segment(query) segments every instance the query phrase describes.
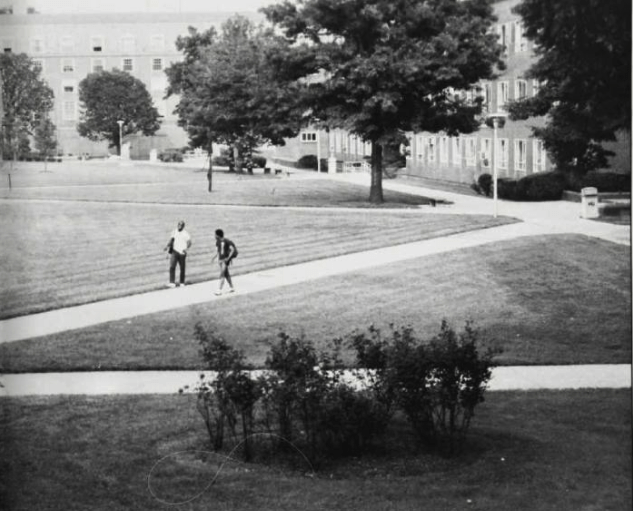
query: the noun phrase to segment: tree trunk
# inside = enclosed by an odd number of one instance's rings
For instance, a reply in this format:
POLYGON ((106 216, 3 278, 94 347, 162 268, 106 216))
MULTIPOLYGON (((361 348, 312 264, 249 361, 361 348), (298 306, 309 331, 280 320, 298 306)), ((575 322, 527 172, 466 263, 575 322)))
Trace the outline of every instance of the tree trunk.
POLYGON ((237 145, 237 144, 233 146, 233 151, 235 170, 236 172, 240 173, 243 171, 242 167, 242 163, 238 146, 237 145))
POLYGON ((374 141, 372 142, 371 165, 371 181, 369 202, 375 204, 382 204, 384 201, 382 183, 382 157, 383 149, 382 145, 374 141))

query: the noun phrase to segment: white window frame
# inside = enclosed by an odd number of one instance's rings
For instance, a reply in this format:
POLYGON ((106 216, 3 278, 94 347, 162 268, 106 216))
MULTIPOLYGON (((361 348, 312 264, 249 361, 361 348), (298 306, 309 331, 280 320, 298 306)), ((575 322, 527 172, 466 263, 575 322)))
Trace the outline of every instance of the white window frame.
POLYGON ((102 36, 91 36, 90 41, 90 51, 94 53, 102 53, 104 48, 104 37, 102 36))
POLYGON ((364 156, 371 156, 372 146, 372 145, 370 141, 365 141, 367 142, 363 142, 363 150, 364 156))
POLYGON ((71 94, 77 94, 77 81, 75 80, 62 80, 61 88, 62 94, 66 95, 71 94), (67 86, 73 89, 70 91, 66 91, 67 86))
POLYGON ((300 139, 302 143, 316 143, 317 141, 317 132, 315 131, 304 131, 300 133, 300 139))
POLYGON ((477 141, 476 137, 465 137, 464 149, 466 166, 472 167, 476 166, 477 141))
POLYGON ((448 164, 449 159, 448 140, 448 136, 440 136, 439 139, 439 162, 444 164, 448 164))
POLYGON ((425 151, 427 158, 427 163, 435 163, 437 158, 436 153, 437 148, 436 145, 436 136, 427 136, 425 143, 425 151))
POLYGON ((105 59, 100 57, 101 58, 91 58, 90 61, 90 67, 91 73, 102 71, 106 69, 105 64, 105 59), (96 67, 100 67, 102 69, 98 70, 97 71, 96 67))
POLYGON ((132 34, 127 34, 122 36, 120 41, 122 53, 134 53, 136 50, 136 38, 132 34))
POLYGON ((528 47, 528 43, 527 39, 524 34, 524 29, 522 21, 515 21, 514 24, 515 37, 514 42, 514 52, 523 52, 527 51, 528 47))
POLYGON ((134 72, 135 70, 135 63, 133 58, 131 57, 123 57, 121 60, 121 68, 123 71, 130 72, 134 72), (126 69, 126 62, 129 61, 130 65, 130 69, 126 69))
POLYGON ((487 168, 491 168, 492 144, 492 139, 488 138, 481 138, 480 154, 481 161, 482 167, 487 168))
POLYGON ((63 74, 70 73, 74 73, 75 71, 75 59, 71 58, 62 58, 61 61, 61 71, 63 74), (68 70, 65 68, 69 68, 68 70))
POLYGON ((541 83, 540 81, 536 79, 532 79, 532 97, 536 96, 541 87, 541 83))
POLYGON ((527 98, 527 81, 523 79, 516 79, 514 85, 515 85, 514 90, 514 99, 517 100, 527 98), (523 89, 523 91, 520 90, 523 89))
POLYGON ((151 71, 154 72, 162 72, 164 68, 164 59, 161 57, 152 57, 151 60, 151 71))
POLYGON ((150 36, 150 49, 153 51, 157 51, 162 52, 165 47, 165 38, 164 34, 154 34, 150 36))
POLYGON ((44 37, 41 36, 37 36, 30 39, 29 47, 32 54, 45 54, 46 45, 44 37))
POLYGON ((45 60, 40 58, 32 58, 32 61, 35 67, 39 67, 40 71, 40 75, 41 74, 45 73, 45 60))
POLYGON ((451 142, 452 164, 462 166, 462 148, 461 137, 451 137, 451 142))
POLYGON ((15 46, 15 41, 11 38, 3 38, 2 41, 2 52, 5 53, 10 53, 14 52, 15 46))
POLYGON ((526 139, 514 139, 514 169, 516 175, 525 175, 527 168, 527 143, 526 139))
POLYGON ((62 103, 62 120, 67 121, 72 121, 76 120, 76 116, 77 104, 75 100, 64 100, 62 103))
POLYGON ((424 162, 425 156, 424 158, 425 153, 426 143, 425 137, 419 134, 415 136, 416 161, 424 162))
POLYGON ((497 153, 499 160, 497 164, 497 168, 500 169, 507 170, 509 161, 509 146, 507 138, 497 138, 497 153))
POLYGON ((336 130, 334 138, 335 152, 337 153, 341 153, 342 151, 342 134, 340 130, 336 130))
POLYGON ((505 106, 509 99, 509 81, 504 80, 497 82, 497 110, 501 111, 505 110, 505 106))
POLYGON ((539 139, 533 139, 532 144, 532 173, 541 172, 546 171, 546 152, 544 146, 543 141, 539 139))

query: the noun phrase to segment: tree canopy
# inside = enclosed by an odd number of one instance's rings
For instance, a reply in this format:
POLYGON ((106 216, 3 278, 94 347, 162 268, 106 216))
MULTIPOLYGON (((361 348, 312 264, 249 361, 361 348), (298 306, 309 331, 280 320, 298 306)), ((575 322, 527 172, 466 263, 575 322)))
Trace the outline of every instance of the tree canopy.
POLYGON ((43 118, 47 117, 53 106, 53 91, 40 75, 42 69, 25 54, 2 53, 0 57, 0 67, 2 92, 3 118, 1 119, 3 127, 2 152, 3 158, 6 153, 15 155, 18 150, 19 140, 27 140, 27 135, 34 135, 36 129, 43 118))
POLYGON ((369 201, 382 203, 382 154, 384 145, 402 142, 406 131, 444 131, 450 135, 460 132, 473 132, 478 126, 477 116, 481 111, 481 98, 470 101, 452 91, 464 91, 473 88, 480 80, 492 77, 495 66, 502 67, 501 50, 490 28, 495 20, 489 0, 299 0, 294 4, 287 1, 262 9, 269 20, 281 29, 298 60, 310 55, 316 68, 321 69, 323 78, 310 84, 308 98, 313 118, 326 122, 331 127, 342 127, 372 143, 372 182, 369 201))
POLYGON ((177 110, 180 125, 187 129, 192 145, 209 148, 213 142, 224 143, 239 149, 247 155, 255 146, 265 143, 279 145, 284 143, 284 138, 294 136, 298 133, 301 117, 297 106, 299 84, 293 79, 291 66, 283 60, 285 42, 268 30, 254 25, 249 19, 239 15, 231 18, 223 24, 219 34, 213 28, 201 33, 190 27, 189 35, 178 39, 176 47, 184 53, 184 60, 171 66, 167 70, 170 86, 167 94, 178 94, 180 98, 177 110))
POLYGON ((541 86, 537 95, 509 105, 510 116, 515 119, 525 119, 531 116, 548 115, 545 127, 533 129, 535 135, 541 139, 559 169, 579 173, 607 166, 607 156, 611 153, 602 146, 602 142, 615 140, 618 130, 627 130, 630 134, 631 118, 631 0, 524 0, 513 10, 522 17, 527 37, 535 41, 537 61, 526 73, 526 77, 540 80, 541 86))
POLYGON ((103 71, 90 74, 79 83, 79 97, 82 109, 80 121, 76 127, 80 135, 94 141, 107 140, 111 147, 115 145, 120 152, 121 143, 118 120, 123 121, 122 136, 133 134, 140 132, 147 137, 156 133, 160 127, 159 114, 153 103, 152 99, 143 82, 128 73, 116 69, 111 71, 103 71))

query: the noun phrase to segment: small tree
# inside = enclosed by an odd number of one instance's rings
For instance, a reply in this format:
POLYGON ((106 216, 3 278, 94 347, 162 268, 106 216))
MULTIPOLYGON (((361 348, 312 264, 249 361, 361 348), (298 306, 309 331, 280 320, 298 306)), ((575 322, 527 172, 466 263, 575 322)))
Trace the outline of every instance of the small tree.
POLYGON ((44 171, 47 172, 47 163, 49 156, 53 154, 57 147, 57 140, 55 135, 56 127, 48 116, 42 118, 35 131, 34 137, 35 147, 44 158, 44 171))
POLYGON ((107 140, 110 147, 116 147, 119 154, 123 136, 140 133, 148 137, 156 133, 160 127, 158 110, 154 107, 152 99, 143 82, 128 73, 116 69, 112 71, 103 71, 90 74, 79 83, 79 97, 82 109, 80 121, 76 127, 80 135, 94 141, 107 140), (121 130, 118 121, 124 121, 121 130))

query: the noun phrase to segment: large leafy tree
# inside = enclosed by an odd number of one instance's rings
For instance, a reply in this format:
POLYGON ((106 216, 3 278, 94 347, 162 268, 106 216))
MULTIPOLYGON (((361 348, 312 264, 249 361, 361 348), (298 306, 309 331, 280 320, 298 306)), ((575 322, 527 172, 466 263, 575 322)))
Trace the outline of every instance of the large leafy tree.
POLYGON ((476 118, 481 109, 481 100, 469 101, 453 91, 472 89, 479 80, 492 77, 495 66, 502 66, 500 48, 491 32, 491 25, 495 21, 489 0, 298 0, 295 5, 286 0, 283 4, 272 5, 263 10, 269 20, 281 29, 295 51, 303 54, 310 52, 323 73, 323 80, 313 82, 308 96, 313 116, 331 127, 344 127, 372 145, 370 202, 383 202, 382 181, 382 149, 404 141, 404 133, 408 131, 444 131, 451 135, 461 132, 473 132, 479 124, 476 118))
POLYGON ((48 116, 42 117, 34 133, 34 138, 35 146, 38 151, 44 158, 45 172, 47 169, 47 163, 48 159, 53 153, 57 147, 57 140, 55 134, 56 130, 56 126, 48 116))
POLYGON ((79 83, 79 97, 82 109, 80 121, 76 127, 80 135, 94 141, 107 140, 111 147, 115 146, 119 153, 121 147, 120 133, 118 121, 123 121, 121 135, 124 136, 141 132, 144 136, 150 136, 156 133, 160 127, 159 114, 153 103, 152 99, 143 82, 128 73, 116 69, 112 71, 103 71, 90 74, 79 83))
POLYGON ((28 136, 32 136, 43 118, 47 117, 53 106, 53 92, 40 75, 41 69, 25 54, 2 53, 0 57, 0 81, 2 92, 2 156, 11 154, 15 157, 19 149, 20 140, 28 140, 28 136))
MULTIPOLYGON (((192 145, 211 149, 213 143, 226 143, 243 156, 248 156, 255 146, 265 143, 278 145, 284 143, 284 138, 296 135, 300 127, 301 111, 297 108, 301 85, 295 79, 305 73, 297 70, 298 62, 286 61, 283 57, 287 50, 286 41, 274 35, 272 31, 256 26, 248 19, 239 15, 231 18, 222 25, 220 34, 211 29, 203 33, 190 28, 189 35, 178 39, 177 46, 184 54, 183 61, 172 65, 166 70, 170 83, 169 94, 178 94, 180 98, 177 110, 180 125, 187 129, 192 145)), ((211 166, 210 162, 209 173, 209 191, 211 191, 211 166)))
POLYGON ((540 81, 542 85, 536 96, 511 104, 509 108, 512 118, 523 119, 533 116, 547 115, 546 125, 532 130, 541 139, 559 169, 581 174, 593 169, 608 166, 607 156, 612 153, 603 147, 602 142, 615 140, 617 131, 626 130, 630 135, 631 117, 631 0, 524 0, 513 10, 522 17, 527 37, 535 41, 537 61, 528 71, 526 76, 540 81))

